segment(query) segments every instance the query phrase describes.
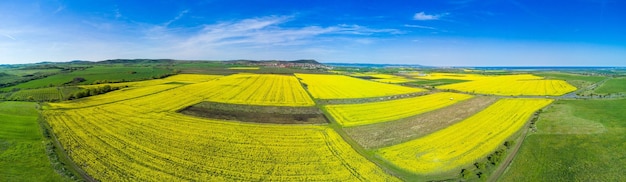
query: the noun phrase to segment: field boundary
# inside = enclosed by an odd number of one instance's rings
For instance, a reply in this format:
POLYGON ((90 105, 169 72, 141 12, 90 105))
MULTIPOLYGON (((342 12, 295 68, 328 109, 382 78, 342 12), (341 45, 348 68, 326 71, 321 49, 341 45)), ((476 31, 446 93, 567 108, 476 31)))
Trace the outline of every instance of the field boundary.
POLYGON ((425 91, 417 92, 402 94, 383 96, 376 97, 362 98, 356 98, 334 99, 316 99, 318 100, 317 104, 328 105, 352 104, 363 103, 378 102, 396 100, 416 97, 433 94, 433 93, 437 93, 439 91, 433 91, 427 90, 425 91))
POLYGON ((328 126, 334 130, 343 140, 350 145, 350 147, 363 157, 369 161, 373 163, 387 173, 400 179, 404 181, 415 181, 410 179, 416 178, 416 175, 407 171, 405 171, 390 164, 389 164, 382 159, 381 158, 377 158, 373 152, 367 150, 361 146, 354 140, 345 132, 340 124, 336 122, 324 107, 323 109, 323 105, 317 105, 323 113, 327 118, 329 122, 328 126))
MULTIPOLYGON (((51 140, 51 142, 54 147, 53 152, 58 158, 58 162, 60 162, 64 168, 68 169, 72 173, 84 180, 90 182, 98 182, 90 176, 83 170, 77 165, 74 162, 71 158, 65 151, 65 150, 58 140, 57 136, 53 131, 45 118, 41 114, 41 109, 39 112, 39 117, 38 121, 43 133, 44 131, 44 136, 46 140, 51 140)), ((61 175, 65 176, 62 173, 61 175)))
POLYGON ((513 161, 517 155, 517 154, 523 143, 528 135, 528 131, 532 130, 530 128, 532 120, 538 119, 540 114, 541 114, 540 110, 542 110, 551 106, 551 104, 557 101, 553 101, 550 105, 544 107, 536 111, 535 110, 535 114, 527 120, 522 132, 518 139, 517 138, 515 142, 516 142, 514 147, 510 150, 509 155, 505 158, 504 162, 499 165, 491 174, 487 180, 489 182, 494 182, 498 180, 509 168, 510 165, 513 161))

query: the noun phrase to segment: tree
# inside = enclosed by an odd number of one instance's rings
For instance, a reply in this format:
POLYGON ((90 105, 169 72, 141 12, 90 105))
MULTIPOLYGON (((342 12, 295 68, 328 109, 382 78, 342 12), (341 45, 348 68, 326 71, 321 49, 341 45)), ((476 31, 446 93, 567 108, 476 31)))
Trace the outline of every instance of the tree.
POLYGON ((506 141, 504 144, 504 146, 508 149, 512 148, 510 147, 513 146, 515 142, 513 141, 506 141))
POLYGON ((86 81, 86 79, 81 77, 76 77, 70 82, 75 84, 86 81))
POLYGON ((466 180, 470 179, 473 175, 474 175, 472 171, 466 169, 462 169, 461 172, 461 177, 465 179, 466 180))
POLYGON ((103 87, 102 92, 105 93, 112 91, 111 86, 110 85, 106 85, 104 86, 103 87))
POLYGON ((485 176, 482 172, 478 172, 477 174, 476 172, 477 177, 480 179, 484 178, 485 176))

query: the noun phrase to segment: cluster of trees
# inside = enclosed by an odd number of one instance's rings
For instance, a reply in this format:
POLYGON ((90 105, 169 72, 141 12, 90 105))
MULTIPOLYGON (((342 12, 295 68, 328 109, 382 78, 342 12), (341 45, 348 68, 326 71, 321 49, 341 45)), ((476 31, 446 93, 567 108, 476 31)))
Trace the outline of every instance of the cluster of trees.
POLYGON ((465 180, 469 180, 477 178, 481 179, 485 179, 489 173, 488 168, 494 168, 500 164, 505 158, 507 154, 507 150, 512 148, 516 142, 512 141, 507 141, 502 145, 505 147, 501 147, 493 153, 488 156, 486 161, 482 160, 474 163, 475 170, 469 169, 461 169, 460 176, 465 180))
POLYGON ((165 78, 176 74, 181 71, 176 71, 175 69, 174 73, 169 73, 165 74, 157 75, 150 77, 153 79, 160 79, 165 78))
POLYGON ((105 85, 105 86, 93 88, 85 89, 74 93, 67 99, 69 100, 92 96, 102 94, 120 89, 120 87, 112 87, 109 85, 105 85))

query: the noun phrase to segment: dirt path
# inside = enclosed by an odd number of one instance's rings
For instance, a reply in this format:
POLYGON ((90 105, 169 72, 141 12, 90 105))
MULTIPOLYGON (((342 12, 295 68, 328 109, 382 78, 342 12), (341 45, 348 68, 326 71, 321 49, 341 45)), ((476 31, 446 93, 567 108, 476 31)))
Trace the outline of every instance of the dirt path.
POLYGON ((80 175, 81 176, 76 176, 88 182, 97 182, 97 180, 96 180, 90 176, 72 160, 59 141, 56 135, 51 128, 45 119, 44 120, 43 118, 39 121, 42 128, 42 130, 47 130, 50 135, 48 139, 51 140, 54 146, 55 147, 54 152, 57 156, 59 158, 59 162, 63 163, 64 167, 70 168, 72 168, 67 170, 69 170, 76 174, 80 175))
POLYGON ((518 152, 526 137, 529 130, 530 123, 533 117, 530 118, 524 126, 524 130, 519 137, 515 142, 516 142, 514 147, 507 156, 502 164, 500 164, 496 170, 494 170, 487 180, 489 182, 493 182, 497 181, 508 168, 517 155, 518 152))

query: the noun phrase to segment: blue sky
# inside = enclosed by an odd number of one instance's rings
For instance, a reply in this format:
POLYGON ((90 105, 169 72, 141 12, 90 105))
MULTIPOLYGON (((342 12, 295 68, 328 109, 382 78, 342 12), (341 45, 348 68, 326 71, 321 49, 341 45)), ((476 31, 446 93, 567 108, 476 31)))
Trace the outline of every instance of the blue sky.
POLYGON ((124 1, 120 0, 94 1, 62 1, 1 0, 0 5, 0 64, 51 61, 87 60, 94 61, 121 58, 165 58, 195 60, 268 59, 290 60, 301 59, 315 59, 322 62, 419 64, 437 66, 626 66, 626 1, 614 0, 525 1, 519 0, 452 0, 324 1, 221 1, 217 0, 195 1, 124 1))

